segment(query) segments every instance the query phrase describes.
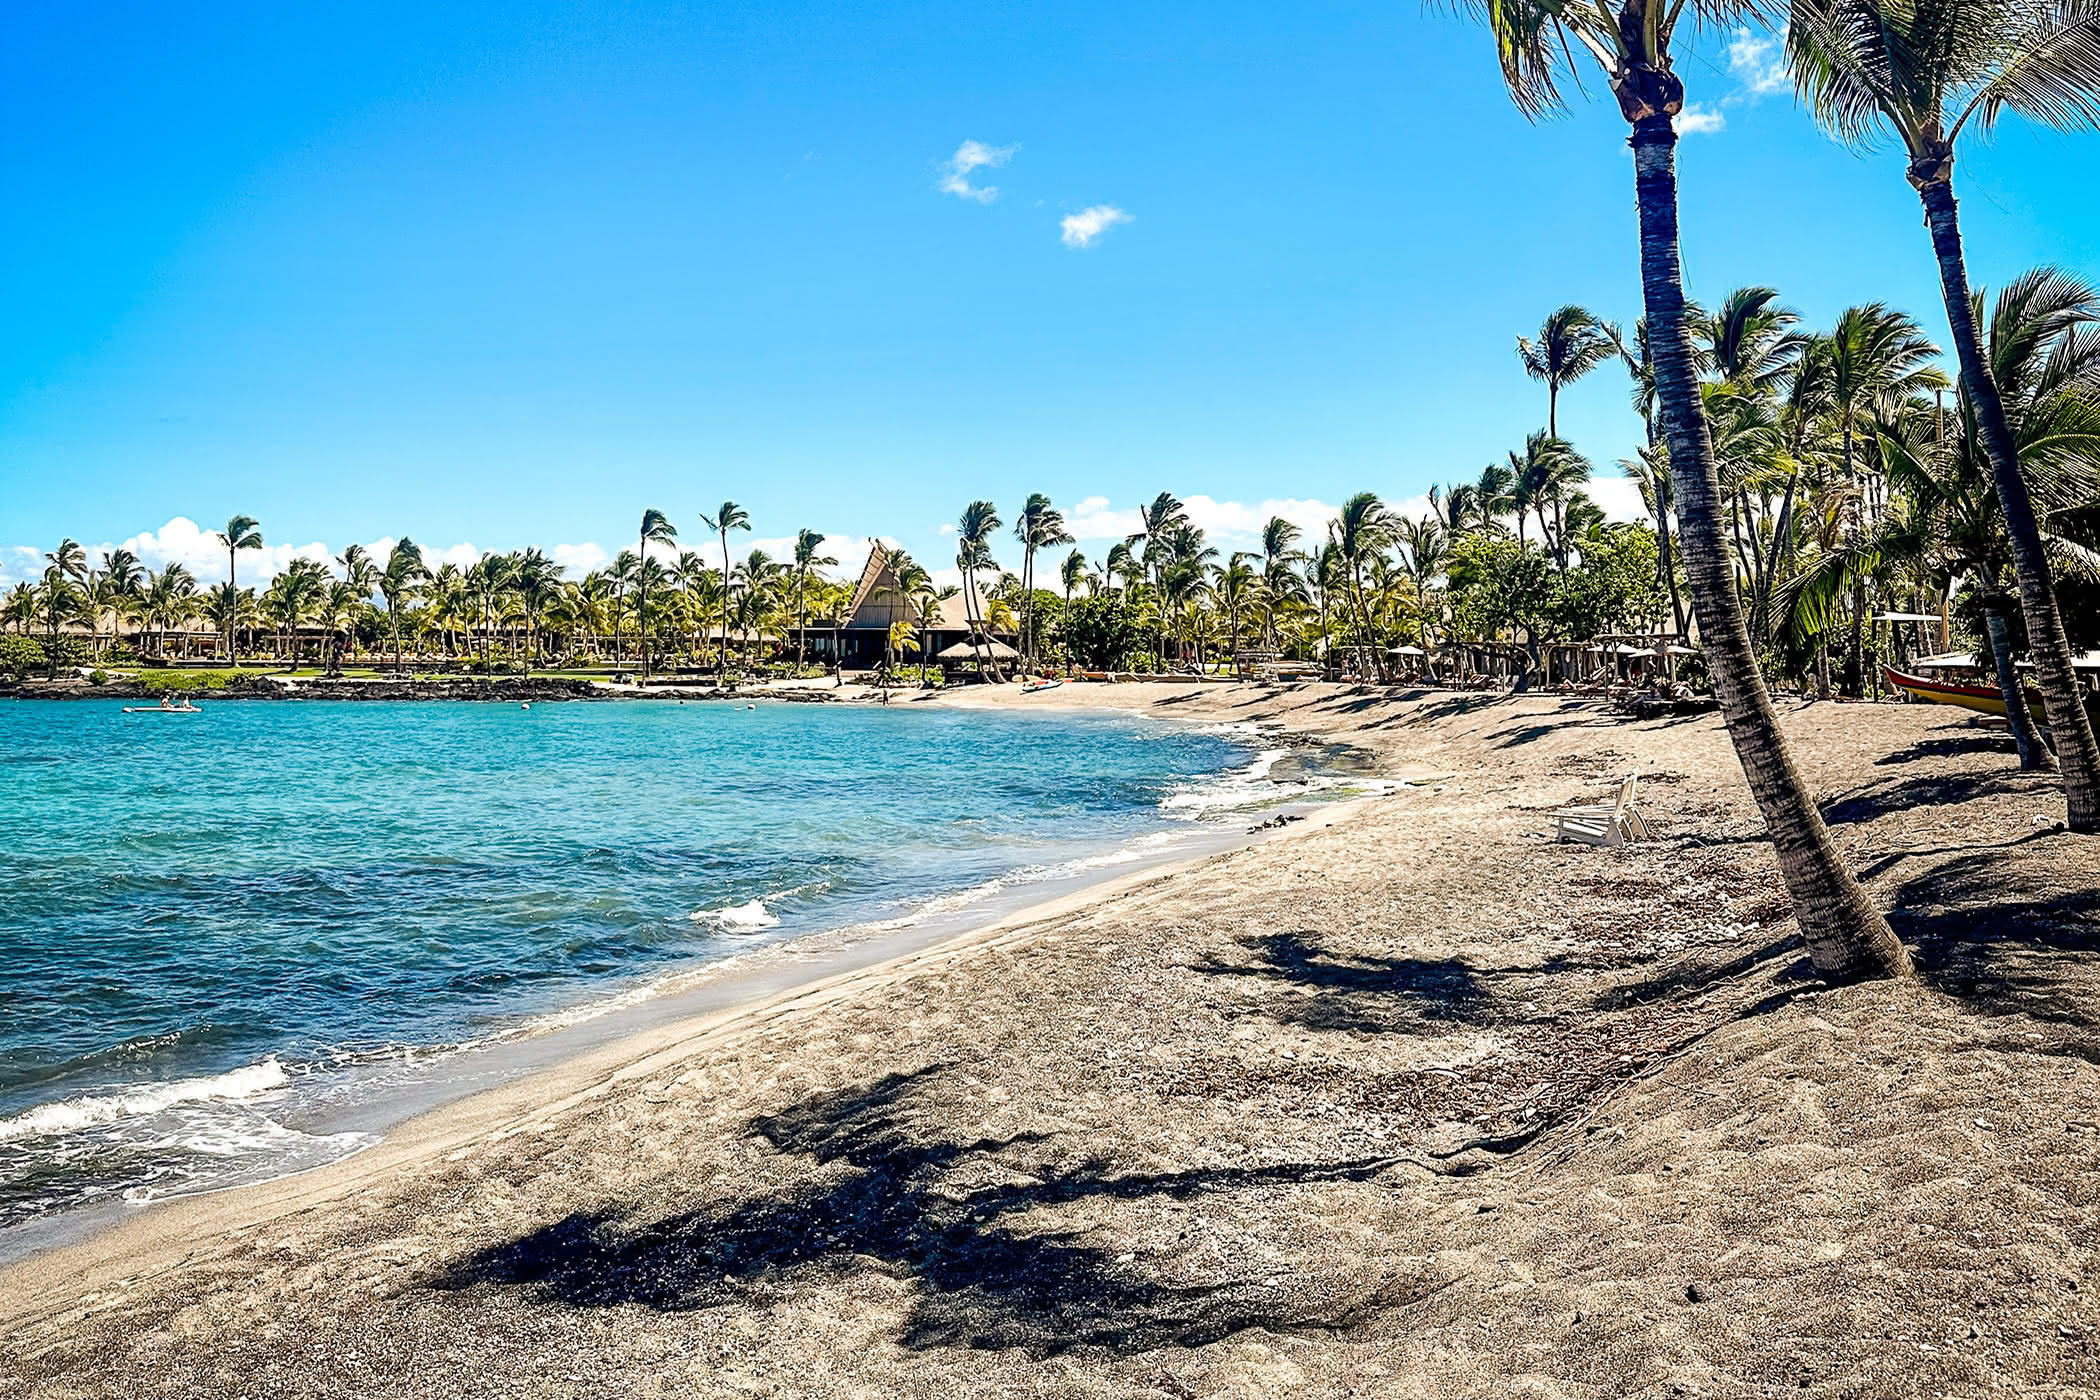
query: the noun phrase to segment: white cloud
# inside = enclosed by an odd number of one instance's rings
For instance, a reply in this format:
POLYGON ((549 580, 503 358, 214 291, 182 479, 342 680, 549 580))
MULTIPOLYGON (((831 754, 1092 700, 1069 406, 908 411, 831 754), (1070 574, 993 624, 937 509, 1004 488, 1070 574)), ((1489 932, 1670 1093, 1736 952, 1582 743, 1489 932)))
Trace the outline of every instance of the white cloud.
POLYGON ((967 200, 988 204, 997 198, 998 188, 993 185, 971 185, 970 176, 979 169, 996 169, 1005 165, 1019 149, 1018 145, 996 147, 974 140, 964 140, 950 159, 942 164, 937 184, 939 190, 967 200))
POLYGON ((45 563, 42 552, 31 546, 0 547, 0 587, 10 587, 19 582, 31 580, 40 576, 45 563))
POLYGON ((1675 121, 1675 129, 1682 135, 1717 133, 1725 128, 1725 115, 1717 109, 1697 104, 1689 104, 1680 112, 1675 121))
MULTIPOLYGON (((837 561, 835 565, 817 570, 818 576, 836 579, 857 579, 866 559, 871 541, 866 537, 838 534, 827 534, 818 552, 837 561)), ((751 540, 744 550, 745 555, 753 548, 762 550, 779 562, 790 563, 793 558, 797 536, 759 538, 751 540)))
POLYGON ((600 545, 594 542, 556 544, 548 554, 568 577, 579 578, 592 571, 604 568, 613 557, 600 545))
MULTIPOLYGON (((1186 498, 1183 506, 1192 524, 1204 530, 1211 542, 1227 550, 1254 544, 1269 519, 1278 515, 1297 526, 1308 540, 1319 537, 1338 508, 1315 499, 1273 498, 1254 503, 1220 501, 1204 494, 1186 498)), ((1067 528, 1080 541, 1118 541, 1138 532, 1142 522, 1138 506, 1115 508, 1106 496, 1083 497, 1067 514, 1067 528)))
POLYGON ((1638 482, 1620 475, 1598 475, 1585 484, 1583 489, 1610 520, 1624 522, 1648 521, 1652 519, 1641 497, 1638 482))
POLYGON ((1108 229, 1116 225, 1131 222, 1133 217, 1114 205, 1100 204, 1064 217, 1061 221, 1061 240, 1067 248, 1087 249, 1108 229))
POLYGON ((1726 57, 1730 71, 1742 85, 1742 94, 1752 99, 1790 91, 1792 85, 1785 54, 1784 28, 1778 35, 1756 33, 1746 27, 1738 27, 1727 45, 1726 57))

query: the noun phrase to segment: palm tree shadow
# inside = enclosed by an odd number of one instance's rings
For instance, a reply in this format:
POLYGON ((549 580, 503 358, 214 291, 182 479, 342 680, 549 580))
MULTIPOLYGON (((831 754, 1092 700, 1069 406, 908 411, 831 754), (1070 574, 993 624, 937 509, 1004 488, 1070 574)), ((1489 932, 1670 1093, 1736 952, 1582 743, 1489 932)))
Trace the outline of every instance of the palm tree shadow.
POLYGON ((960 1140, 943 1131, 930 1096, 948 1066, 936 1065, 814 1098, 749 1125, 778 1151, 806 1162, 791 1183, 643 1222, 616 1208, 576 1215, 454 1263, 434 1283, 439 1289, 521 1289, 544 1302, 583 1308, 637 1305, 672 1313, 785 1298, 791 1287, 873 1269, 913 1281, 917 1294, 899 1343, 910 1348, 1018 1348, 1041 1356, 1080 1346, 1134 1353, 1169 1345, 1198 1345, 1249 1327, 1346 1326, 1371 1304, 1365 1297, 1289 1305, 1256 1280, 1231 1278, 1163 1283, 1127 1253, 1115 1254, 1030 1212, 1089 1199, 1174 1200, 1298 1183, 1368 1180, 1393 1165, 1390 1158, 1128 1175, 1098 1160, 1059 1170, 1041 1162, 1042 1134, 960 1140))
POLYGON ((1474 967, 1460 960, 1344 954, 1321 947, 1304 931, 1291 931, 1245 937, 1239 941, 1255 958, 1245 963, 1224 963, 1213 958, 1192 967, 1206 975, 1256 977, 1316 990, 1321 996, 1279 998, 1265 1010, 1278 1019, 1313 1029, 1390 1033, 1434 1033, 1436 1023, 1496 1020, 1495 999, 1474 967))
POLYGON ((2100 1058, 2100 891, 2080 880, 2057 878, 2052 857, 2061 854, 2067 872, 2085 855, 2074 845, 2090 838, 2039 835, 2020 842, 2020 856, 2010 856, 2008 846, 1976 849, 1944 861, 1902 883, 1888 902, 1890 923, 1912 949, 1919 974, 1931 985, 1992 1015, 2021 1014, 2069 1031, 2082 1058, 2100 1058))

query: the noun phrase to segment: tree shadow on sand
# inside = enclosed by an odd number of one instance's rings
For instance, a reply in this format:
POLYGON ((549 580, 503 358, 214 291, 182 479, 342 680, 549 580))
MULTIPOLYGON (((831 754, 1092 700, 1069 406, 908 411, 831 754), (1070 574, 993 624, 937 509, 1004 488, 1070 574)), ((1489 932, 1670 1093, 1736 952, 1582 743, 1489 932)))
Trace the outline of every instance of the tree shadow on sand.
POLYGON ((1042 1162, 1043 1135, 965 1139, 946 1133, 932 1093, 947 1067, 938 1065, 804 1101, 749 1125, 777 1150, 806 1160, 791 1182, 644 1222, 615 1209, 576 1215, 453 1264, 435 1284, 442 1289, 521 1288, 547 1302, 588 1308, 636 1305, 672 1312, 782 1300, 793 1286, 875 1269, 914 1282, 917 1294, 899 1343, 907 1347, 1017 1348, 1044 1355, 1081 1345, 1132 1353, 1169 1345, 1199 1345, 1253 1325, 1277 1330, 1344 1327, 1388 1304, 1377 1287, 1312 1298, 1268 1288, 1260 1277, 1163 1283, 1130 1255, 1100 1248, 1036 1210, 1093 1199, 1160 1202, 1311 1183, 1369 1180, 1392 1165, 1392 1158, 1123 1174, 1096 1160, 1061 1169, 1042 1162))
POLYGON ((2091 838, 2056 835, 2022 841, 2016 857, 2004 846, 1979 849, 1947 859, 1903 882, 1888 902, 1890 923, 1912 950, 1920 974, 1930 985, 1992 1014, 2023 1014, 2071 1031, 2082 1059, 2100 1055, 2100 890, 2085 882, 2084 852, 2073 845, 2091 838), (2070 856, 2058 869, 2057 854, 2070 856))
POLYGON ((1313 990, 1321 995, 1283 998, 1264 1009, 1277 1019, 1313 1029, 1392 1033, 1435 1033, 1435 1023, 1499 1020, 1495 998, 1478 970, 1461 960, 1347 954, 1327 949, 1302 930, 1248 936, 1238 941, 1253 956, 1249 962, 1227 963, 1213 958, 1193 965, 1193 970, 1206 975, 1258 977, 1313 990))

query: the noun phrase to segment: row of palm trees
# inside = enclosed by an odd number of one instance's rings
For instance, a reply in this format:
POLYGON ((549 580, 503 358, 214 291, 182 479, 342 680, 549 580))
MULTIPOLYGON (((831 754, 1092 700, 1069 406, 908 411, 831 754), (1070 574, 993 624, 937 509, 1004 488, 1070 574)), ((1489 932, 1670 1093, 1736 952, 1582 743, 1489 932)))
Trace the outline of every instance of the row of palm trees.
MULTIPOLYGON (((1587 60, 1600 68, 1632 133, 1646 345, 1685 578, 1727 724, 1779 856, 1780 866, 1817 968, 1833 979, 1907 971, 1905 951, 1838 855, 1782 739, 1754 646, 1726 530, 1727 508, 1683 289, 1674 152, 1686 88, 1672 61, 1678 22, 1733 25, 1767 18, 1749 0, 1718 0, 1688 8, 1671 0, 1479 0, 1471 8, 1491 32, 1506 87, 1521 110, 1536 117, 1561 107, 1561 80, 1587 60)), ((2022 475, 2014 433, 1972 302, 1952 185, 1956 148, 1964 131, 1985 130, 2008 110, 2052 126, 2100 125, 2100 13, 2085 0, 1793 0, 1787 7, 1786 45, 1798 92, 1833 136, 1858 146, 1891 132, 1909 157, 1903 172, 1923 203, 1965 401, 1999 503, 2034 659, 2057 735, 2072 830, 2100 832, 2100 756, 2081 704, 2031 491, 2022 475)))

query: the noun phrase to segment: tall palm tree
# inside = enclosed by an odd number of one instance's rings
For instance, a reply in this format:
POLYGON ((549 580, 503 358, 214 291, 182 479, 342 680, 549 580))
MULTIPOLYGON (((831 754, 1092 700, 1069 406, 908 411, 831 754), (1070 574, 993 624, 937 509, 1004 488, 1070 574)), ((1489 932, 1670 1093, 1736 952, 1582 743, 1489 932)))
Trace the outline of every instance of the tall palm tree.
POLYGON ((1355 606, 1359 636, 1359 674, 1367 678, 1375 674, 1382 681, 1385 674, 1383 658, 1379 651, 1364 593, 1363 573, 1369 558, 1383 552, 1393 542, 1396 519, 1375 493, 1360 492, 1344 502, 1335 520, 1330 525, 1330 537, 1345 568, 1350 593, 1355 606))
POLYGON ((749 514, 734 501, 725 501, 712 516, 702 513, 701 522, 720 537, 723 557, 722 575, 724 588, 723 609, 722 644, 717 657, 717 687, 725 685, 728 633, 728 592, 732 575, 729 554, 729 535, 734 530, 742 529, 748 532, 750 528, 749 514))
POLYGON ((818 553, 827 536, 813 529, 803 528, 798 533, 794 549, 792 568, 795 580, 795 598, 797 629, 796 666, 798 671, 804 665, 810 589, 817 569, 837 566, 837 558, 818 553))
MULTIPOLYGON (((962 574, 962 594, 970 627, 973 651, 977 652, 980 670, 985 670, 988 658, 984 635, 985 617, 976 577, 980 571, 998 569, 990 551, 990 540, 1002 523, 992 502, 979 500, 968 503, 960 517, 957 530, 958 544, 956 563, 962 574)), ((1003 680, 994 660, 989 668, 995 680, 1003 680)))
MULTIPOLYGON (((1145 546, 1140 562, 1145 570, 1150 570, 1156 587, 1164 592, 1164 572, 1169 559, 1166 543, 1173 530, 1187 519, 1183 503, 1169 492, 1161 491, 1150 504, 1140 508, 1140 530, 1127 537, 1126 544, 1135 547, 1141 540, 1145 546)), ((1165 663, 1165 631, 1166 613, 1163 607, 1156 612, 1157 663, 1163 668, 1165 663)))
POLYGON ((420 548, 410 539, 405 537, 393 545, 376 584, 384 600, 394 645, 394 669, 398 673, 402 666, 400 611, 412 600, 419 587, 429 576, 420 548))
POLYGON ((1517 339, 1518 356, 1527 374, 1547 385, 1549 400, 1548 435, 1557 438, 1557 398, 1562 389, 1593 370, 1613 353, 1613 341, 1603 322, 1581 306, 1565 305, 1550 313, 1543 324, 1536 342, 1520 335, 1517 339))
POLYGON ((69 576, 63 565, 55 562, 46 569, 41 587, 36 594, 36 606, 47 632, 46 655, 49 679, 56 682, 61 649, 60 636, 62 627, 80 617, 85 606, 81 591, 69 576))
MULTIPOLYGON (((675 542, 677 535, 676 527, 665 513, 655 508, 648 508, 643 512, 638 533, 638 555, 646 558, 650 543, 669 544, 675 542)), ((646 592, 639 596, 640 610, 638 617, 638 628, 640 636, 642 684, 646 686, 649 677, 650 655, 646 609, 647 597, 646 592)))
POLYGON ((1407 571, 1414 582, 1419 611, 1418 642, 1426 654, 1430 650, 1429 627, 1429 580, 1441 573, 1450 560, 1452 536, 1438 518, 1432 516, 1400 523, 1396 536, 1404 554, 1407 571))
POLYGON ((1678 231, 1675 116, 1683 109, 1685 87, 1674 71, 1670 44, 1678 21, 1688 12, 1695 22, 1726 24, 1750 16, 1754 7, 1739 0, 1710 0, 1688 11, 1669 0, 1472 0, 1468 6, 1491 29, 1507 88, 1519 108, 1535 118, 1560 108, 1562 64, 1572 70, 1577 47, 1599 64, 1631 130, 1645 317, 1676 499, 1679 540, 1705 652, 1728 729, 1767 826, 1812 960, 1826 979, 1843 980, 1906 972, 1908 956, 1840 857, 1788 752, 1748 633, 1721 524, 1719 479, 1701 399, 1686 312, 1678 231))
MULTIPOLYGON (((260 549, 264 543, 258 521, 243 514, 231 517, 223 530, 214 533, 214 538, 228 550, 229 568, 228 585, 236 585, 236 562, 238 551, 245 549, 260 549)), ((234 632, 230 624, 226 631, 226 665, 235 665, 234 632)))
POLYGON ((1908 156, 1906 175, 1923 203, 1964 388, 1972 402, 2004 515, 2033 659, 2056 738, 2072 831, 2100 834, 2100 749, 2083 707, 2042 535, 1999 386, 1992 379, 1971 293, 1952 182, 1956 145, 1969 126, 1985 132, 2008 110, 2053 127, 2100 126, 2100 9, 2083 0, 1793 0, 1787 39, 1799 92, 1821 123, 1847 144, 1863 145, 1885 127, 1896 132, 1908 156))
POLYGON ((1014 533, 1023 545, 1024 554, 1021 580, 1023 595, 1021 626, 1024 643, 1022 667, 1024 676, 1035 661, 1034 598, 1035 588, 1034 562, 1036 551, 1074 542, 1061 512, 1054 508, 1049 497, 1042 493, 1032 493, 1016 518, 1014 533))

